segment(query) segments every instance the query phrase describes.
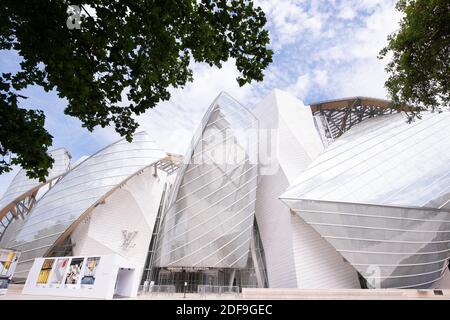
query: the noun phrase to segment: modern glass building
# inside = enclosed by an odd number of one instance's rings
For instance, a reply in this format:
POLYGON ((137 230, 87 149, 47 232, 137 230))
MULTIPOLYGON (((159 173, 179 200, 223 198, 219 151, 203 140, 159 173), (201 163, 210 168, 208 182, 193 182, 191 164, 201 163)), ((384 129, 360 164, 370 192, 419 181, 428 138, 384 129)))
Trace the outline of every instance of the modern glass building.
POLYGON ((250 111, 226 93, 220 94, 207 110, 184 157, 167 153, 145 132, 137 133, 131 143, 120 140, 70 166, 70 155, 64 148, 50 152, 56 162, 44 184, 27 178, 24 171, 20 171, 0 201, 0 247, 21 251, 15 281, 24 282, 36 258, 71 256, 95 257, 114 254, 135 267, 141 286, 169 287, 176 291, 201 292, 244 287, 263 288, 437 288, 449 285, 450 231, 450 112, 424 113, 422 119, 408 124, 404 115, 393 111, 389 101, 360 97, 306 105, 288 93, 276 90, 250 111))
POLYGON ((6 232, 1 241, 1 247, 10 248, 22 252, 15 274, 15 278, 26 278, 35 258, 45 256, 52 256, 57 250, 58 254, 71 255, 73 244, 70 237, 72 232, 84 218, 85 218, 111 194, 133 176, 167 156, 163 151, 159 149, 146 133, 137 133, 132 143, 121 140, 107 147, 88 158, 66 172, 61 178, 36 204, 24 220, 17 220, 6 232))

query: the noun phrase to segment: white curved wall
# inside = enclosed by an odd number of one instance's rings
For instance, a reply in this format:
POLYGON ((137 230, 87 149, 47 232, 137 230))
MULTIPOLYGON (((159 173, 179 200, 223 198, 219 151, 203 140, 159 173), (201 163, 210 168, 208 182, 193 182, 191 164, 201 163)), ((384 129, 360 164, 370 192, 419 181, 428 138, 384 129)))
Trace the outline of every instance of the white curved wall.
POLYGON ((132 178, 123 186, 106 199, 105 203, 97 207, 86 221, 82 222, 71 235, 71 239, 74 244, 73 255, 101 255, 115 253, 120 255, 138 267, 141 275, 147 254, 163 190, 167 175, 164 171, 158 170, 158 177, 153 176, 154 168, 148 168, 143 173, 132 178), (123 240, 122 229, 130 232, 137 231, 136 235, 133 239, 129 248, 122 248, 123 240))
POLYGON ((264 249, 269 287, 274 288, 297 288, 295 265, 293 257, 292 235, 289 210, 278 198, 279 194, 283 192, 288 181, 281 170, 275 175, 261 176, 257 192, 256 215, 259 230, 264 249))
POLYGON ((281 202, 278 198, 301 173, 306 169, 309 164, 323 152, 324 147, 315 126, 310 108, 290 94, 276 89, 268 95, 256 108, 254 112, 260 121, 260 167, 261 176, 259 181, 256 208, 256 215, 265 253, 269 282, 269 286, 273 288, 287 288, 291 287, 306 288, 359 288, 359 284, 356 271, 348 264, 343 261, 341 256, 333 249, 331 245, 317 234, 313 229, 300 219, 291 215, 289 208, 281 202), (271 150, 271 155, 261 154, 267 150, 271 150), (268 142, 267 136, 271 136, 271 143, 268 142), (267 146, 272 144, 271 149, 267 146))
POLYGON ((360 289, 360 285, 356 271, 349 262, 344 261, 343 257, 310 226, 301 218, 297 215, 291 214, 291 224, 294 231, 292 239, 293 247, 293 254, 295 261, 295 267, 297 279, 297 285, 299 288, 312 289, 336 289, 340 288, 347 289, 360 289))

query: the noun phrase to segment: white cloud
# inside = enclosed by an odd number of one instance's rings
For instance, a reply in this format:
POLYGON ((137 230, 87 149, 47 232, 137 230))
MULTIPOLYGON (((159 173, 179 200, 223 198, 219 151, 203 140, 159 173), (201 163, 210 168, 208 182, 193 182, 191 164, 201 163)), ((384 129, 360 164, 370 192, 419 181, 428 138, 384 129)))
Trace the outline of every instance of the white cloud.
POLYGON ((291 86, 287 88, 287 92, 288 91, 292 93, 301 99, 303 100, 311 86, 311 79, 309 75, 310 74, 305 74, 298 77, 296 82, 291 86))
POLYGON ((262 8, 268 17, 268 26, 270 30, 272 45, 276 50, 280 50, 285 46, 294 43, 299 40, 304 32, 308 32, 317 37, 319 36, 324 23, 327 19, 328 13, 319 11, 315 5, 316 1, 294 0, 256 0, 256 4, 262 8))
POLYGON ((248 101, 252 93, 250 86, 239 87, 237 82, 238 72, 232 60, 223 64, 222 69, 212 68, 204 64, 197 64, 193 66, 194 74, 194 81, 183 88, 176 89, 171 91, 171 100, 168 102, 163 102, 159 104, 152 110, 150 110, 138 118, 140 125, 140 129, 145 130, 156 139, 162 148, 169 152, 178 153, 183 154, 191 139, 193 133, 200 123, 204 113, 220 92, 224 91, 230 94, 239 101, 244 102, 248 101))
MULTIPOLYGON (((364 19, 364 25, 359 28, 355 28, 349 35, 348 40, 340 45, 342 52, 347 48, 347 61, 342 68, 337 68, 333 83, 339 96, 360 95, 365 95, 383 98, 387 98, 387 93, 383 83, 387 80, 387 75, 384 69, 387 61, 380 61, 377 57, 380 51, 387 43, 387 36, 393 32, 398 28, 398 22, 401 17, 400 13, 395 10, 393 1, 379 1, 379 5, 376 8, 373 13, 364 19)), ((373 4, 369 1, 369 5, 373 4)))
POLYGON ((337 16, 339 18, 345 20, 350 20, 354 19, 357 14, 357 13, 353 8, 349 6, 344 6, 339 12, 337 16))
POLYGON ((315 83, 320 86, 324 86, 328 84, 328 72, 327 70, 323 70, 318 69, 314 70, 314 83, 315 83))
POLYGON ((395 10, 395 0, 342 0, 290 1, 260 0, 266 10, 270 28, 274 37, 274 47, 278 50, 275 58, 274 69, 281 69, 282 78, 274 80, 274 83, 265 84, 265 88, 269 87, 287 88, 301 99, 331 99, 351 95, 366 95, 385 98, 386 92, 384 85, 387 76, 384 70, 386 62, 377 60, 378 53, 387 43, 387 36, 398 28, 398 22, 402 16, 395 10), (296 17, 298 26, 292 27, 289 22, 290 17, 296 17), (310 21, 316 21, 316 27, 311 27, 310 21))

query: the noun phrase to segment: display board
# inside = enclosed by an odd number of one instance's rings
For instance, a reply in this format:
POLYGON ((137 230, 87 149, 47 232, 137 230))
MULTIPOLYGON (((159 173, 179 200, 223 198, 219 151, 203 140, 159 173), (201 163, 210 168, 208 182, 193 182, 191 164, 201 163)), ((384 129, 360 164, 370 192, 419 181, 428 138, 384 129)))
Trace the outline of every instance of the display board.
POLYGON ((50 278, 49 284, 58 286, 62 284, 66 273, 68 268, 70 259, 68 258, 58 258, 60 259, 55 259, 55 263, 52 269, 52 272, 50 278))
POLYGON ((73 258, 70 263, 68 271, 66 275, 65 282, 65 284, 71 285, 75 285, 79 283, 81 271, 84 260, 83 258, 73 258))
POLYGON ((75 258, 45 258, 42 263, 36 282, 36 286, 45 288, 46 287, 58 287, 62 286, 67 287, 76 286, 81 284, 84 286, 94 285, 95 281, 95 273, 100 261, 100 257, 90 257, 84 258, 73 257, 75 258), (83 278, 81 276, 83 271, 83 278))
POLYGON ((6 294, 9 284, 13 276, 18 260, 20 256, 20 252, 12 250, 6 249, 0 249, 0 295, 6 294))
POLYGON ((30 272, 22 293, 29 294, 50 295, 84 297, 101 298, 111 298, 116 294, 120 294, 126 296, 136 296, 139 279, 138 274, 135 267, 118 255, 113 254, 111 255, 76 257, 56 257, 38 258, 36 259, 30 272), (121 292, 117 292, 117 282, 119 282, 119 287, 121 292), (129 274, 123 277, 124 272, 129 274))
POLYGON ((86 267, 84 268, 84 272, 82 277, 81 280, 81 284, 84 285, 94 285, 95 283, 95 277, 98 266, 100 261, 100 257, 89 257, 88 259, 87 257, 86 267))

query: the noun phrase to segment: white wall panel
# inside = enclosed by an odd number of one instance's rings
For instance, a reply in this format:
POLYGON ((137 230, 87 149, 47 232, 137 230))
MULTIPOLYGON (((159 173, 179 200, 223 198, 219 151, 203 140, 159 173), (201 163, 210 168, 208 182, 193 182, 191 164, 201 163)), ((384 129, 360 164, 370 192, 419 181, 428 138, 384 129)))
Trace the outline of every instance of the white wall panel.
POLYGON ((293 256, 291 226, 289 209, 283 203, 277 199, 279 195, 287 184, 287 180, 281 169, 276 175, 262 176, 259 185, 257 193, 256 216, 259 230, 264 249, 269 285, 272 288, 296 288, 296 274, 293 256))
POLYGON ((444 275, 440 281, 437 287, 439 289, 450 289, 450 272, 449 268, 446 268, 445 272, 444 270, 444 275))
POLYGON ((342 256, 310 226, 297 215, 291 215, 292 228, 293 250, 296 268, 297 284, 299 288, 316 289, 360 288, 360 286, 356 270, 347 262, 345 262, 342 256))
POLYGON ((289 208, 281 202, 278 198, 290 185, 324 149, 321 139, 316 129, 310 108, 290 94, 276 89, 271 93, 256 107, 255 114, 260 121, 260 151, 272 150, 270 155, 260 154, 261 176, 259 182, 256 209, 256 215, 265 252, 269 282, 270 287, 327 288, 350 288, 359 287, 356 271, 349 265, 345 263, 337 252, 309 226, 300 219, 295 217, 291 221, 291 214, 289 208), (268 147, 269 135, 272 135, 272 148, 268 147))
POLYGON ((140 274, 145 262, 160 201, 167 174, 159 169, 157 178, 153 176, 153 168, 149 168, 141 174, 133 178, 109 197, 104 204, 97 207, 92 213, 88 221, 80 224, 70 237, 75 244, 74 255, 94 255, 115 253, 120 255, 137 266, 140 274), (121 247, 123 241, 122 230, 138 232, 131 243, 135 246, 125 249, 121 247))

